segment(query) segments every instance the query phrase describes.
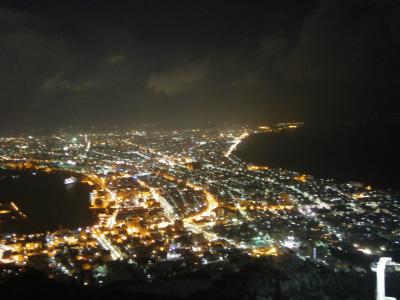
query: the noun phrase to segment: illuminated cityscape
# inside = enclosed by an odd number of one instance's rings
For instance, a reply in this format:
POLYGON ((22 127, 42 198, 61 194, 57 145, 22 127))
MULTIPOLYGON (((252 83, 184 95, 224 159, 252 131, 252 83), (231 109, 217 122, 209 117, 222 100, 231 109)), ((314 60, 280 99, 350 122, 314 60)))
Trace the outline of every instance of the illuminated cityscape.
MULTIPOLYGON (((0 259, 2 263, 37 268, 56 278, 70 278, 83 284, 100 286, 115 279, 111 266, 116 260, 139 271, 149 282, 163 275, 173 276, 196 270, 235 269, 235 257, 252 258, 293 255, 316 264, 344 270, 358 265, 344 262, 339 256, 349 253, 378 256, 398 251, 400 246, 399 229, 400 202, 390 194, 358 183, 339 184, 332 180, 320 179, 290 171, 245 163, 235 156, 235 149, 245 137, 254 133, 281 130, 293 130, 302 124, 285 123, 270 127, 261 126, 257 128, 246 127, 220 130, 214 129, 201 129, 170 131, 144 131, 138 130, 116 133, 92 134, 65 134, 37 137, 15 137, 1 138, 1 167, 7 169, 21 169, 36 172, 63 172, 66 186, 79 181, 92 187, 89 206, 98 217, 93 226, 27 234, 2 233, 0 259)), ((1 222, 16 222, 28 216, 12 202, 1 204, 1 222)))
POLYGON ((397 144, 400 128, 400 0, 394 0, 280 0, 258 1, 232 0, 193 1, 173 0, 0 0, 0 299, 171 300, 377 300, 400 299, 400 157, 397 144))

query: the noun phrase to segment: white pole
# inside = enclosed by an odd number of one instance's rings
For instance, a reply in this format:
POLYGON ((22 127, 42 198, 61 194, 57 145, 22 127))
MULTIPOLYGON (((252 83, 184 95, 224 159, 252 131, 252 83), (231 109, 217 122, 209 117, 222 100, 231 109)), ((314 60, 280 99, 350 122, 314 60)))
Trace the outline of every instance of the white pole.
MULTIPOLYGON (((376 269, 375 268, 372 270, 376 271, 377 275, 376 297, 377 300, 385 300, 389 299, 385 296, 385 271, 386 265, 391 263, 391 258, 389 257, 381 257, 378 262, 376 269)), ((394 298, 389 298, 392 299, 394 298)))

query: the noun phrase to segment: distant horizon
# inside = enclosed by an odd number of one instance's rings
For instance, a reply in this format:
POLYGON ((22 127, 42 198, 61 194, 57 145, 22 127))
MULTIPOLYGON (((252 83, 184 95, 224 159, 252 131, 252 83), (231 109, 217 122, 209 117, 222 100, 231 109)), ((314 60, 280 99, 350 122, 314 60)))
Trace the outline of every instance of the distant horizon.
POLYGON ((82 132, 98 131, 109 132, 121 130, 133 130, 137 129, 146 130, 179 130, 202 129, 218 129, 234 127, 255 126, 267 125, 272 126, 282 123, 292 123, 301 122, 308 126, 321 125, 348 124, 357 123, 380 122, 387 123, 400 121, 400 115, 395 115, 391 117, 362 117, 350 119, 351 118, 340 118, 328 120, 308 120, 289 119, 272 122, 267 120, 255 120, 247 122, 234 122, 236 121, 214 122, 208 121, 195 124, 175 125, 174 124, 138 122, 130 125, 126 124, 114 125, 103 124, 93 125, 87 125, 83 126, 79 125, 71 125, 61 126, 57 128, 49 128, 39 126, 35 128, 22 128, 18 129, 14 128, 9 130, 0 127, 0 136, 5 137, 9 135, 50 134, 60 133, 61 131, 81 133, 82 132))

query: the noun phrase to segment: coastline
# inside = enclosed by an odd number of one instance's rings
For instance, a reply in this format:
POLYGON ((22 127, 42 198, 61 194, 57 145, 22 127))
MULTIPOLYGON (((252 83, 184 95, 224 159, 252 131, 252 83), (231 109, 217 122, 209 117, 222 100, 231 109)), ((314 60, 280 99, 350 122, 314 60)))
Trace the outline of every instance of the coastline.
POLYGON ((374 137, 379 135, 381 128, 377 127, 372 131, 368 125, 365 132, 358 136, 349 129, 345 131, 341 128, 330 127, 322 128, 307 127, 294 130, 277 132, 254 132, 241 141, 237 146, 233 154, 248 164, 265 165, 272 168, 280 168, 320 178, 333 179, 338 182, 358 182, 381 189, 400 192, 400 185, 396 179, 397 167, 400 163, 394 152, 394 141, 389 145, 379 147, 383 143, 377 138, 375 144, 365 137, 369 134, 374 137))

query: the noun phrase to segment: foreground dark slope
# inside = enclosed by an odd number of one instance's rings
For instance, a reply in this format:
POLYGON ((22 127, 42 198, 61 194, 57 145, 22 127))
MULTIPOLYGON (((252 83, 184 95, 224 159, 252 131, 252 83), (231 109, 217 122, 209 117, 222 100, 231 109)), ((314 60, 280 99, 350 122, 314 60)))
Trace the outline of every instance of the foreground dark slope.
MULTIPOLYGON (((281 257, 252 260, 245 264, 241 269, 234 272, 226 272, 216 276, 212 274, 191 274, 188 278, 203 278, 207 276, 214 281, 213 287, 198 291, 185 298, 169 294, 163 294, 154 289, 153 293, 142 294, 130 292, 131 287, 138 284, 134 282, 114 283, 102 288, 86 288, 70 283, 62 283, 47 279, 43 274, 30 270, 22 276, 7 280, 0 285, 2 295, 7 299, 25 299, 35 297, 46 299, 164 299, 280 299, 359 299, 367 300, 374 299, 375 278, 373 273, 362 274, 353 271, 345 272, 338 272, 303 261, 294 256, 286 255, 281 257)), ((400 295, 399 291, 391 288, 391 295, 400 295)), ((156 281, 167 281, 173 286, 173 279, 160 279, 156 281)), ((398 281, 398 277, 388 279, 398 281)))

